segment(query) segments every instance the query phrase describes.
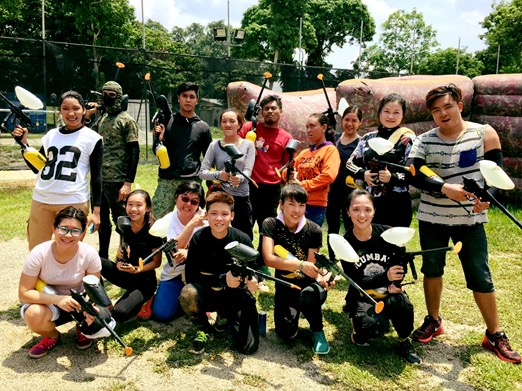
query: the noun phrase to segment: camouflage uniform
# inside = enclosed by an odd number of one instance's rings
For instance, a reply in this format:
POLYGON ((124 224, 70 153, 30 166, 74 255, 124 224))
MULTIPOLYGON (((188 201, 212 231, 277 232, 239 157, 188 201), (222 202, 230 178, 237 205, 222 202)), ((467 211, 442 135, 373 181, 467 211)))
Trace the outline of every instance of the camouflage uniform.
POLYGON ((115 82, 107 82, 102 89, 118 93, 113 105, 106 108, 106 112, 97 121, 92 128, 102 136, 104 148, 103 153, 102 173, 103 187, 102 202, 100 214, 101 221, 99 230, 100 246, 100 256, 107 259, 112 227, 110 220, 110 213, 115 224, 119 216, 126 215, 124 201, 118 201, 119 192, 125 181, 133 183, 134 177, 128 178, 128 167, 130 158, 127 147, 128 143, 139 142, 138 126, 136 121, 126 112, 121 110, 123 96, 121 86, 115 82))

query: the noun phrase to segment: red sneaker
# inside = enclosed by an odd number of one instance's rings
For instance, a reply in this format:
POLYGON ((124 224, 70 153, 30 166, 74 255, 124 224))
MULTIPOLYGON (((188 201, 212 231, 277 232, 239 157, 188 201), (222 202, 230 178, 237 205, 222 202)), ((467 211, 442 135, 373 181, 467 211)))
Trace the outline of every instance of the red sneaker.
POLYGON ((89 348, 92 344, 92 339, 87 338, 86 336, 82 334, 78 325, 76 327, 76 334, 75 339, 77 348, 81 350, 84 350, 89 348))
POLYGON ((153 297, 143 304, 137 316, 139 320, 146 320, 150 319, 152 315, 152 311, 151 306, 153 301, 153 297))
POLYGON ((500 331, 493 334, 486 330, 482 343, 482 347, 491 351, 495 353, 501 360, 512 363, 519 364, 521 363, 521 356, 514 350, 510 346, 508 337, 504 332, 500 331))
POLYGON ((47 337, 42 338, 39 342, 29 349, 28 353, 29 357, 34 358, 39 358, 47 354, 51 350, 59 344, 60 340, 60 333, 57 339, 54 339, 47 337))
POLYGON ((444 333, 444 329, 442 323, 442 319, 439 317, 436 321, 431 315, 427 315, 424 320, 423 324, 412 333, 411 338, 415 341, 423 343, 426 343, 431 341, 433 337, 435 337, 444 333))

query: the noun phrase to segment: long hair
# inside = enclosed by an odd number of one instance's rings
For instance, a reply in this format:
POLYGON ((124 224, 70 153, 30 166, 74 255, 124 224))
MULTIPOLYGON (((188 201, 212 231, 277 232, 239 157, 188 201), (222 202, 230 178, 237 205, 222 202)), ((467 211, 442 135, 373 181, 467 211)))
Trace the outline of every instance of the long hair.
MULTIPOLYGON (((125 202, 126 205, 131 196, 136 195, 141 195, 144 199, 147 207, 150 209, 152 208, 152 203, 151 198, 148 192, 144 190, 140 189, 136 189, 129 194, 125 202)), ((150 228, 155 221, 154 217, 153 216, 152 211, 150 211, 145 213, 144 220, 144 224, 148 227, 150 228)))

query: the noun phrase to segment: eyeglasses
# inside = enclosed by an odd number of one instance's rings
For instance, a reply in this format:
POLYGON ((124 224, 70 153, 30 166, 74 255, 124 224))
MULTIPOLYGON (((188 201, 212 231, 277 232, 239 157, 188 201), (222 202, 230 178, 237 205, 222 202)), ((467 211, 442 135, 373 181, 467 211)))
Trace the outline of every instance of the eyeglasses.
POLYGON ((59 226, 55 228, 57 230, 59 234, 63 235, 67 235, 69 233, 74 237, 80 237, 83 233, 84 231, 78 228, 70 228, 63 226, 59 226))
POLYGON ((112 91, 105 91, 104 90, 103 95, 107 96, 111 98, 115 98, 117 97, 117 93, 112 91))
POLYGON ((190 204, 194 206, 198 206, 200 202, 199 199, 193 198, 194 199, 190 199, 188 196, 181 194, 183 195, 180 195, 181 200, 183 203, 187 203, 190 202, 190 204))

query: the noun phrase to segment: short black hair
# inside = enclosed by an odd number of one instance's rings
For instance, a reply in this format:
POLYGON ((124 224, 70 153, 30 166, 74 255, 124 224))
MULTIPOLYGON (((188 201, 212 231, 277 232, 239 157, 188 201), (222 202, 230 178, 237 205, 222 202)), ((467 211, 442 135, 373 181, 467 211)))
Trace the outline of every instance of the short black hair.
POLYGON ((306 190, 303 186, 295 182, 291 182, 285 185, 281 191, 280 200, 283 204, 286 200, 290 199, 302 204, 306 204, 308 200, 308 194, 306 190))
POLYGON ((282 102, 281 98, 277 95, 267 95, 260 101, 260 105, 261 109, 267 104, 272 102, 275 101, 280 109, 282 109, 282 102))
POLYGON ((358 188, 356 189, 355 189, 350 193, 346 199, 345 204, 345 209, 348 210, 351 204, 356 197, 361 196, 366 196, 371 202, 375 209, 375 205, 374 196, 366 190, 362 188, 358 188))
POLYGON ((404 118, 406 114, 407 104, 405 99, 400 95, 396 93, 392 93, 382 98, 382 100, 381 100, 377 111, 379 115, 386 104, 390 102, 396 102, 400 104, 402 108, 403 114, 403 118, 404 118))
POLYGON ((180 84, 177 89, 177 95, 179 96, 184 92, 189 91, 191 90, 195 92, 198 97, 199 97, 199 87, 196 83, 190 82, 185 82, 181 84, 180 84))
POLYGON ((87 222, 87 217, 84 212, 84 211, 80 209, 73 206, 67 206, 58 212, 58 213, 55 217, 53 224, 53 227, 56 228, 61 224, 62 220, 67 219, 75 219, 80 222, 82 227, 82 231, 85 231, 86 226, 87 222))
POLYGON ((174 197, 175 198, 182 194, 190 193, 194 193, 198 195, 199 201, 199 206, 204 209, 205 205, 205 197, 204 190, 200 183, 193 181, 184 181, 179 184, 175 192, 174 197))
POLYGON ((436 99, 446 95, 450 95, 454 101, 458 103, 462 101, 462 90, 453 83, 448 84, 448 85, 435 88, 429 91, 425 98, 427 107, 430 111, 436 99))

